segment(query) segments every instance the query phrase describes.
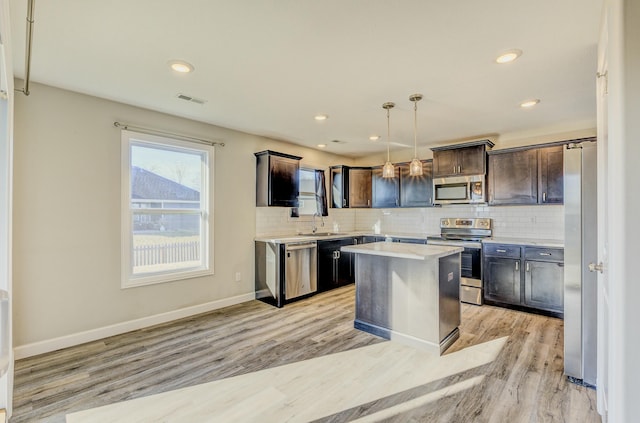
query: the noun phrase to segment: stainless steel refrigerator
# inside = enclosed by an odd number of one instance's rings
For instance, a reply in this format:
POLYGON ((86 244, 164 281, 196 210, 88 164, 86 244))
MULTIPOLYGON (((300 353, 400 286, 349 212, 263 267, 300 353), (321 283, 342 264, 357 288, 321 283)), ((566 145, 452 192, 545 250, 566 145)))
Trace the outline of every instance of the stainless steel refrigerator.
POLYGON ((564 270, 564 372, 573 382, 595 386, 596 381, 597 321, 597 281, 596 274, 588 271, 589 262, 597 262, 597 175, 596 142, 586 141, 567 145, 564 154, 565 265, 564 270))

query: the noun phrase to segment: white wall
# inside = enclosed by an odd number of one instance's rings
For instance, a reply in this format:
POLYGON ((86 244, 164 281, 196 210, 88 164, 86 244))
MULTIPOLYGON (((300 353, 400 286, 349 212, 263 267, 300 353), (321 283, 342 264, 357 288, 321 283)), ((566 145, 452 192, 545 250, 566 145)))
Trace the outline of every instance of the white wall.
POLYGON ((609 0, 604 3, 609 17, 608 48, 609 65, 608 70, 608 119, 609 141, 608 145, 609 167, 609 228, 610 250, 609 255, 610 303, 611 320, 609 328, 609 421, 614 423, 637 421, 640 414, 640 388, 637 381, 640 376, 640 338, 637 325, 640 320, 640 284, 638 280, 638 240, 640 236, 640 226, 637 219, 640 214, 640 198, 637 187, 640 175, 640 54, 640 3, 636 0, 609 0))
POLYGON ((14 258, 14 318, 15 344, 19 347, 214 301, 232 298, 240 300, 253 297, 254 287, 253 239, 256 233, 255 183, 255 152, 270 149, 304 157, 302 164, 326 167, 333 164, 350 163, 349 159, 301 147, 38 84, 32 84, 30 97, 18 96, 15 103, 14 258), (118 121, 224 141, 226 147, 216 147, 215 165, 214 276, 123 290, 120 286, 120 132, 112 125, 118 121), (235 272, 241 272, 242 282, 234 282, 235 272))

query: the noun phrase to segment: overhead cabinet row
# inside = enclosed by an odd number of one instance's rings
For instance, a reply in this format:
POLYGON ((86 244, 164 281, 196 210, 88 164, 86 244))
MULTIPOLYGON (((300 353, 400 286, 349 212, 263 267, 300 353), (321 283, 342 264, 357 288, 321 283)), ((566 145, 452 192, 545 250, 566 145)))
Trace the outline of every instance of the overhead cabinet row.
POLYGON ((331 192, 331 207, 336 208, 382 208, 405 207, 428 207, 433 205, 432 184, 432 160, 422 160, 423 170, 423 176, 410 176, 409 171, 409 163, 395 164, 396 175, 392 178, 382 178, 382 166, 366 167, 334 166, 330 168, 331 192))

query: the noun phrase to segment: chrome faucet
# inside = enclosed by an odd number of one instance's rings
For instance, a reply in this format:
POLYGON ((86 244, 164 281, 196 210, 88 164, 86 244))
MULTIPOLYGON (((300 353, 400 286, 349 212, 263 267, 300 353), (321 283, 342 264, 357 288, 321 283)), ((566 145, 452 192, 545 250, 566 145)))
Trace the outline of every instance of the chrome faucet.
POLYGON ((312 216, 312 233, 316 234, 317 228, 316 221, 316 217, 321 217, 321 226, 325 227, 324 226, 324 220, 317 211, 312 216))

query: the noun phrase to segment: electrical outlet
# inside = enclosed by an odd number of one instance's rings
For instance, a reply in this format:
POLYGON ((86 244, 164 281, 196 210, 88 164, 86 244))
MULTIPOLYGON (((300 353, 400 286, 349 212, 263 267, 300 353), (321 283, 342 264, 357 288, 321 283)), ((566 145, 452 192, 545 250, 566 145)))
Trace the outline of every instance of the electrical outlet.
POLYGON ((235 275, 235 280, 236 282, 240 282, 242 280, 241 278, 241 274, 240 272, 236 272, 235 275))

